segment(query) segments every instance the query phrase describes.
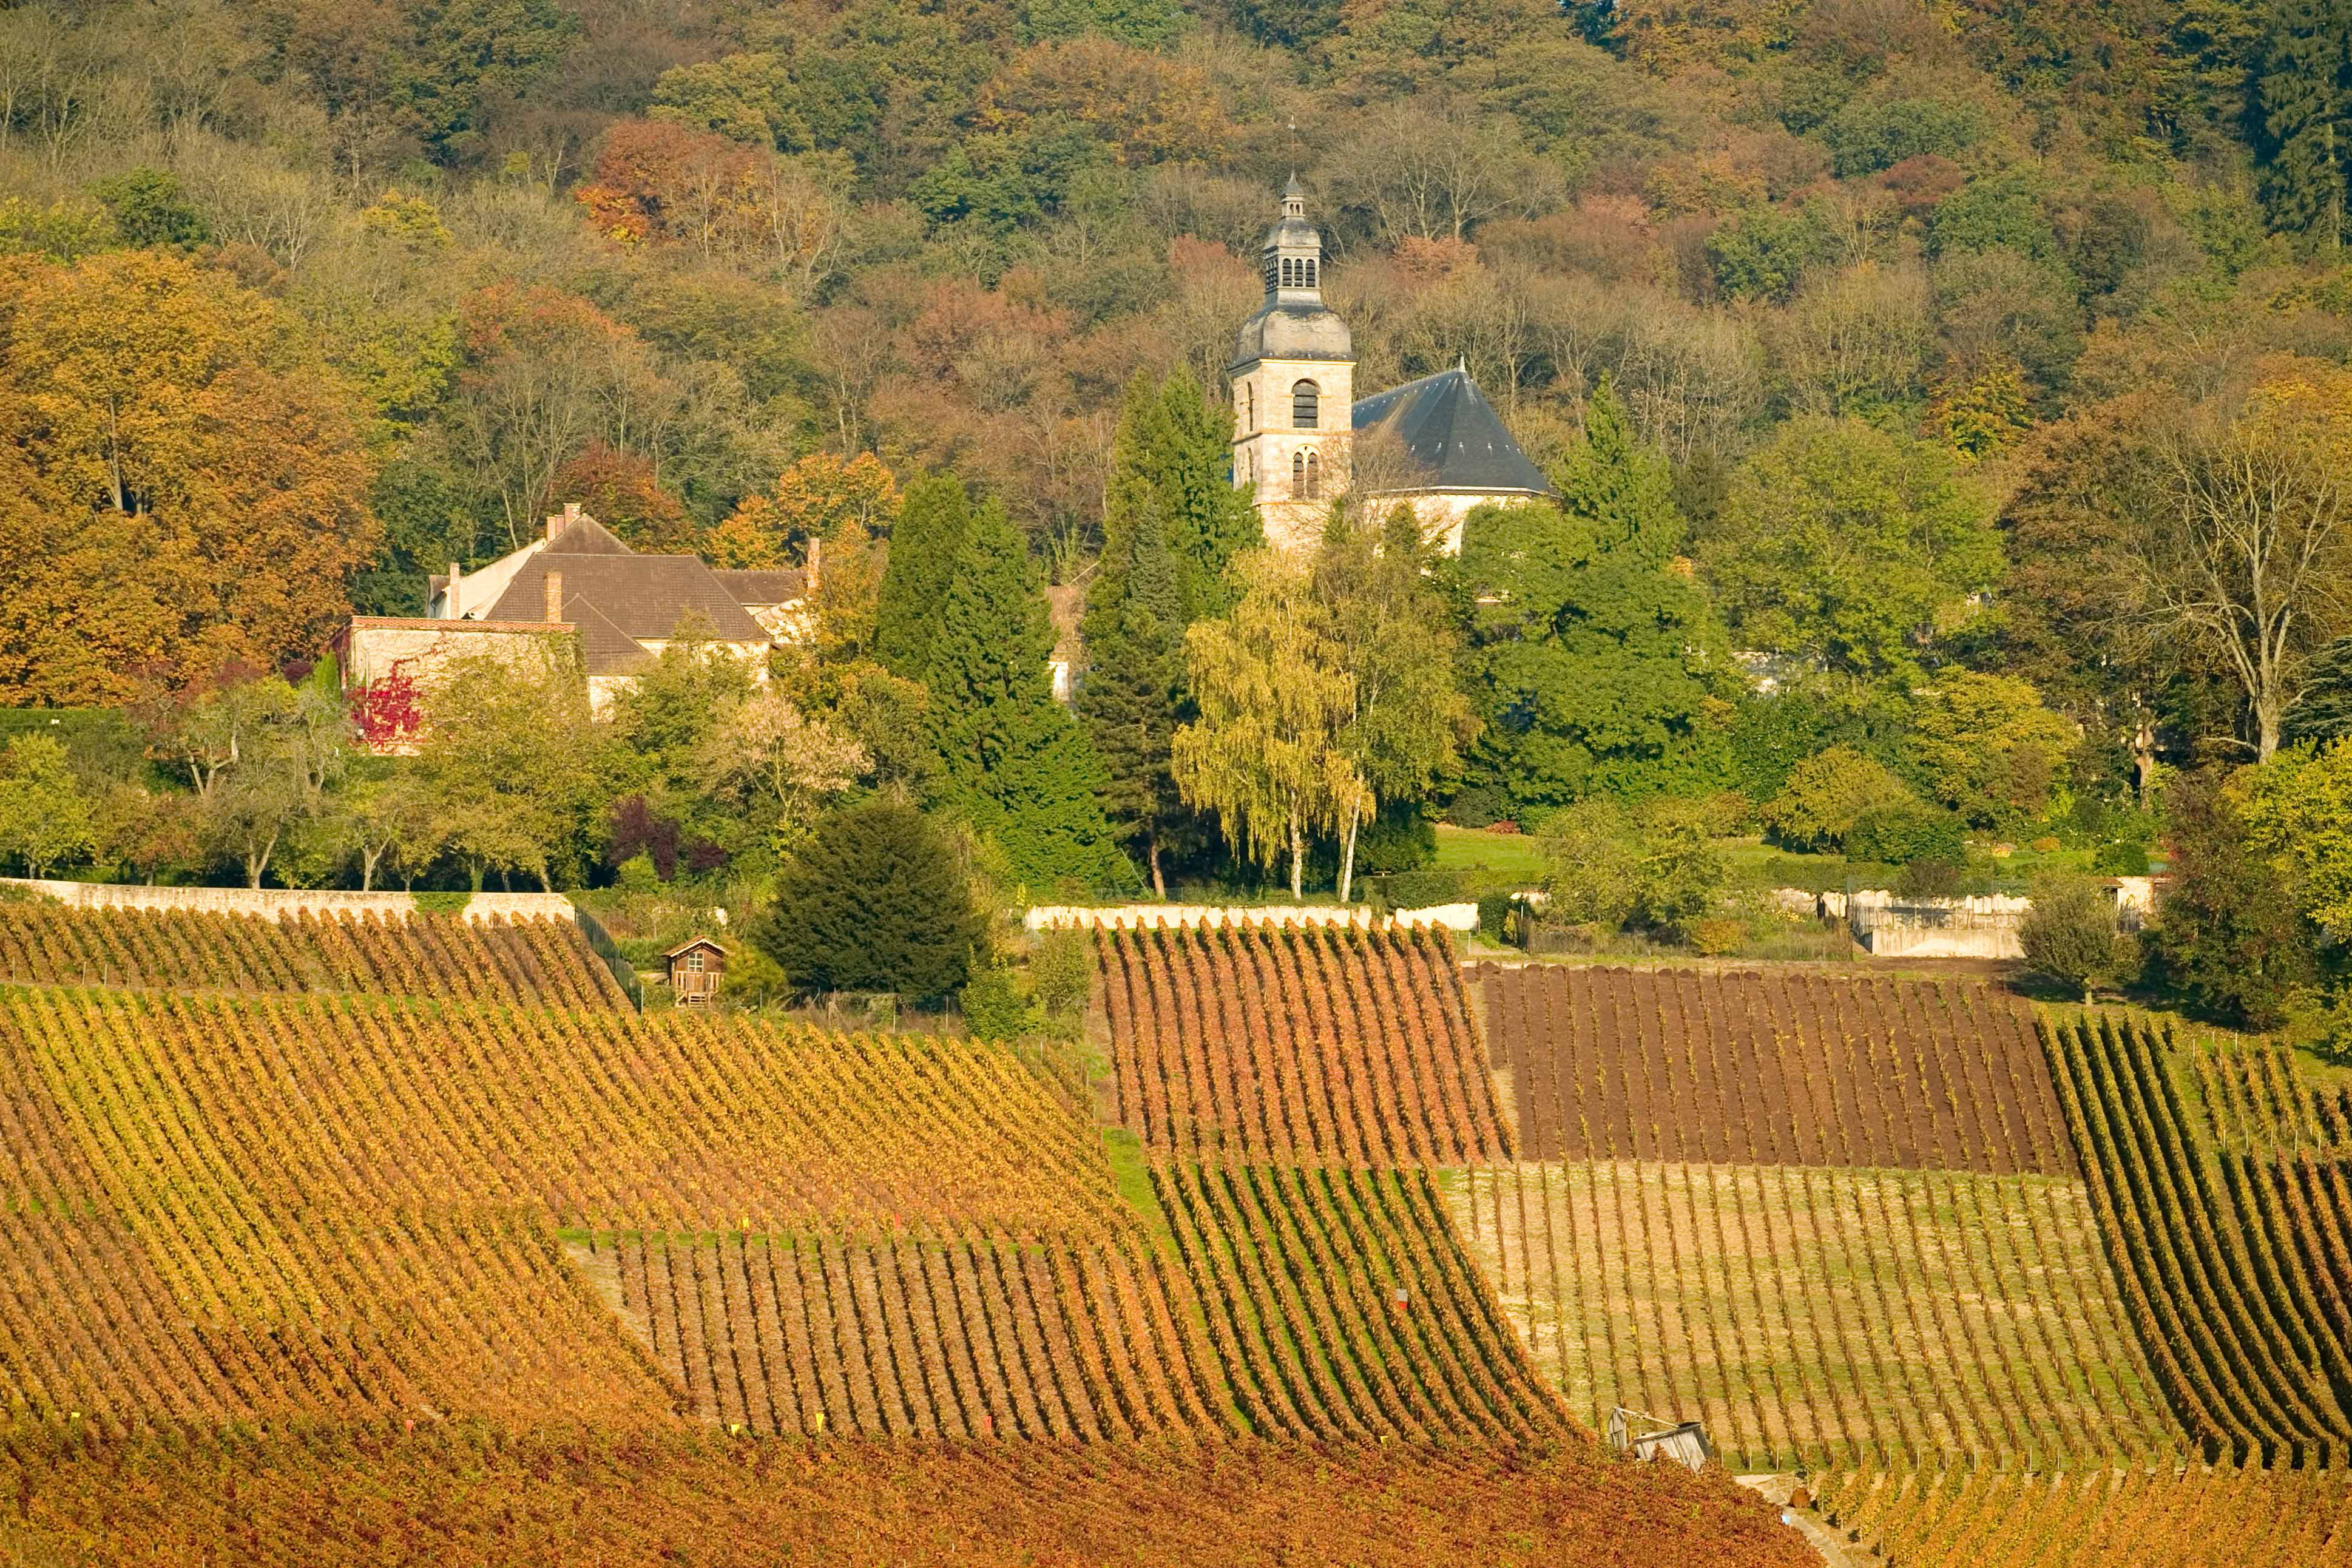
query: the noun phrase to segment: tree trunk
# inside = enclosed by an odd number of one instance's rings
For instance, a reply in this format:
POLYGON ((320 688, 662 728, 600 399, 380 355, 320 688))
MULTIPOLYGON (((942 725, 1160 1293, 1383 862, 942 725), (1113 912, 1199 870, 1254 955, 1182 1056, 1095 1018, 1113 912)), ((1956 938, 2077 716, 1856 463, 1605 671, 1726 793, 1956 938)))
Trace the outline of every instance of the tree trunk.
POLYGON ((1343 906, 1350 900, 1353 863, 1360 816, 1359 808, 1351 805, 1343 841, 1342 855, 1338 885, 1339 900, 1343 906))
POLYGON ((259 847, 257 853, 249 851, 246 857, 249 889, 258 889, 274 848, 278 835, 274 831, 259 847))
POLYGON ((1148 838, 1148 858, 1151 881, 1156 900, 1163 902, 1168 899, 1161 860, 1160 842, 1155 833, 1148 838))
POLYGON ((2156 764, 2156 734, 2153 721, 2143 716, 2136 725, 2130 744, 2135 771, 2137 796, 2139 807, 2143 812, 2153 810, 2153 784, 2156 764))
POLYGON ((1291 871, 1290 885, 1294 903, 1303 902, 1303 865, 1304 845, 1303 825, 1297 811, 1294 809, 1290 821, 1291 858, 1291 871))
POLYGON ((2284 706, 2273 694, 2265 693, 2254 703, 2254 714, 2258 733, 2258 761, 2268 762, 2279 748, 2281 732, 2281 711, 2284 706))

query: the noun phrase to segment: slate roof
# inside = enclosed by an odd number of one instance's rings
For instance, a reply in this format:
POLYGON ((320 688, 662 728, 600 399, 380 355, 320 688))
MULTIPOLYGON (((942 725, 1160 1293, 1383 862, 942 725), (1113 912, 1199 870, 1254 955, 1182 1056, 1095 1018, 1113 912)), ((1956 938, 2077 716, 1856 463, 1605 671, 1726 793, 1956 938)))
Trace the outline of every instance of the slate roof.
POLYGON ((763 570, 713 569, 712 574, 734 597, 739 604, 747 606, 785 605, 806 596, 806 573, 799 568, 763 570))
POLYGON ((1352 426, 1358 434, 1393 433, 1428 477, 1417 489, 1480 493, 1551 494, 1549 481, 1523 453, 1465 371, 1458 367, 1413 381, 1353 404, 1352 426))

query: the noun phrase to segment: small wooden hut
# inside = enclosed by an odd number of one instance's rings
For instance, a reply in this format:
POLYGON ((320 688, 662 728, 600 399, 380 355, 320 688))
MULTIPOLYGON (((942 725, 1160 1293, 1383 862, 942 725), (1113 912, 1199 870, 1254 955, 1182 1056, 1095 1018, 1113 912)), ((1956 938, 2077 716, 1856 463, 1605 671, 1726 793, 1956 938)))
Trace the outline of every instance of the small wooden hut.
POLYGON ((727 949, 709 937, 698 935, 664 953, 676 1006, 707 1006, 716 995, 726 965, 727 949))

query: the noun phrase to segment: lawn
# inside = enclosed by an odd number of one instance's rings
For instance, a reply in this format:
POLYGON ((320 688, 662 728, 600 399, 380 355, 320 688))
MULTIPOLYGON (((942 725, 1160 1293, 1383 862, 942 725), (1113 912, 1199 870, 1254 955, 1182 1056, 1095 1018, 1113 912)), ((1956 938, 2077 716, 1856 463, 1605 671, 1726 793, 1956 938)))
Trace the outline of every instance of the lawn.
POLYGON ((1501 834, 1438 823, 1434 827, 1436 845, 1433 868, 1465 871, 1482 870, 1506 874, 1531 888, 1541 880, 1544 868, 1537 840, 1527 835, 1501 834))

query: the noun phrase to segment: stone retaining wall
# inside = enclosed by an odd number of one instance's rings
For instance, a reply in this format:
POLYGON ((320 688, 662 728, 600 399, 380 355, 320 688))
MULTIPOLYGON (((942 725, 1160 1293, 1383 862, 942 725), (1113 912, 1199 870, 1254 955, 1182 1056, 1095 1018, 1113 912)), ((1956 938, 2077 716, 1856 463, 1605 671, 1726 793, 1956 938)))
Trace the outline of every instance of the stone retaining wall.
MULTIPOLYGON (((1031 931, 1057 927, 1148 929, 1196 925, 1213 927, 1265 925, 1342 926, 1368 929, 1381 923, 1367 906, 1312 905, 1215 906, 1184 904, 1134 903, 1112 906, 1035 906, 1025 913, 1023 923, 1031 931)), ((1393 912, 1390 919, 1402 925, 1444 926, 1459 931, 1476 929, 1476 904, 1463 903, 1393 912)))

